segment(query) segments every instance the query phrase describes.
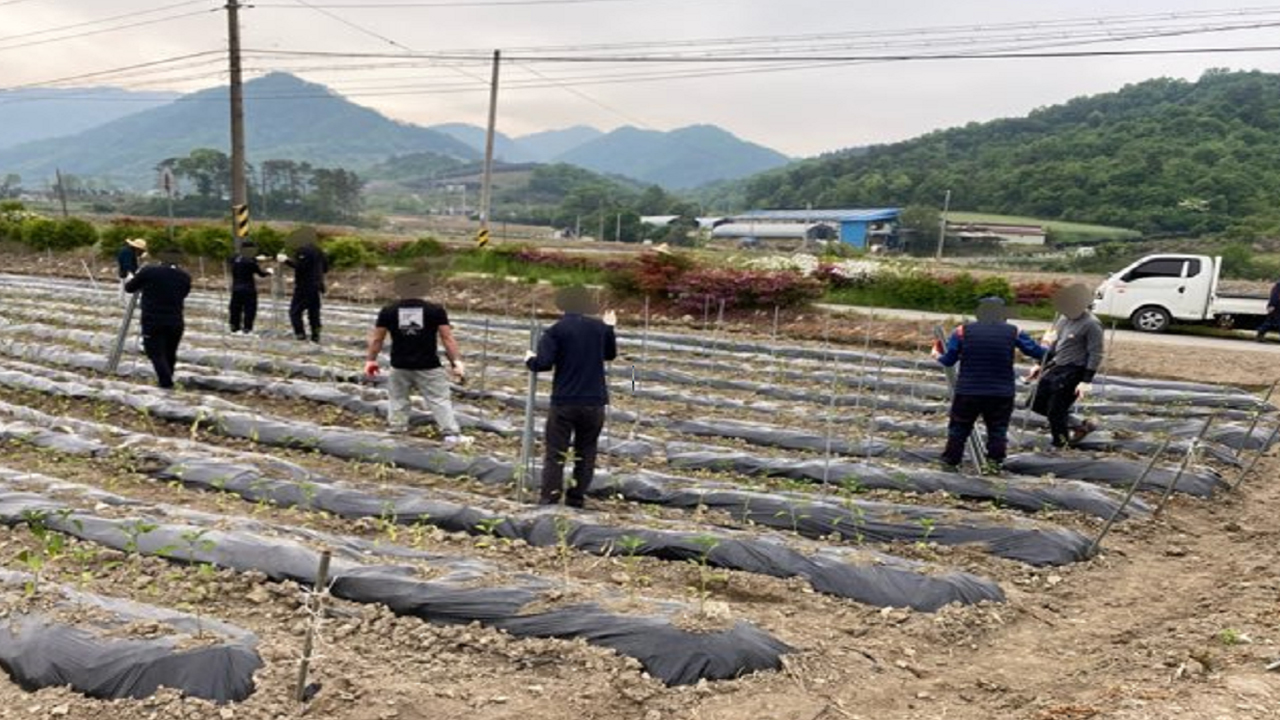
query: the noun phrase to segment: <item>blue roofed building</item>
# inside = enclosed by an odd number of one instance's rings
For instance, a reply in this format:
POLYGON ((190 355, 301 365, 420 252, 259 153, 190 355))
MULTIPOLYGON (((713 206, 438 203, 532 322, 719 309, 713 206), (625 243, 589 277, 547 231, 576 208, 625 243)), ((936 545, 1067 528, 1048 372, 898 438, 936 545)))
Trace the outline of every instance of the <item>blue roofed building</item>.
POLYGON ((722 237, 755 238, 759 240, 798 238, 809 239, 836 239, 853 247, 867 249, 873 246, 894 249, 897 244, 899 218, 901 211, 898 207, 861 209, 756 210, 731 216, 713 231, 713 236, 722 237))

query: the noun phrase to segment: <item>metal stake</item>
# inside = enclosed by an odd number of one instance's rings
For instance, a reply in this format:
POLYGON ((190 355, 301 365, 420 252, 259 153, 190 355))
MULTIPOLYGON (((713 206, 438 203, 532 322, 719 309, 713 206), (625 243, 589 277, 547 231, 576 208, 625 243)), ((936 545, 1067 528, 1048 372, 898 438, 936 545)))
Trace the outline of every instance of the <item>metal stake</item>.
POLYGON ((95 293, 100 289, 97 281, 88 265, 86 261, 82 259, 81 264, 89 278, 92 286, 95 293))
POLYGON ((1264 409, 1268 404, 1278 384, 1280 384, 1280 379, 1276 379, 1271 385, 1263 400, 1262 405, 1256 410, 1246 433, 1240 444, 1236 449, 1235 457, 1238 462, 1245 448, 1245 443, 1252 438, 1252 434, 1260 419, 1264 409))
POLYGON ((1277 434, 1280 434, 1280 425, 1277 425, 1273 430, 1266 441, 1259 450, 1250 463, 1241 473, 1234 484, 1229 486, 1230 491, 1234 491, 1238 490, 1248 475, 1252 473, 1253 469, 1263 456, 1272 443, 1276 440, 1277 434))
POLYGON ((489 349, 491 326, 491 321, 487 316, 484 321, 484 327, 482 343, 482 351, 480 369, 478 381, 478 389, 481 393, 485 392, 487 368, 489 356, 489 349))
POLYGON ((295 693, 295 699, 299 702, 305 702, 306 682, 313 650, 315 629, 323 612, 323 598, 327 588, 328 576, 331 559, 331 550, 326 548, 321 552, 316 579, 313 589, 315 596, 315 614, 308 626, 305 634, 303 651, 295 693))
POLYGON ((1122 515, 1134 496, 1138 488, 1154 468, 1159 459, 1167 449, 1170 442, 1167 438, 1157 450, 1142 472, 1129 487, 1121 503, 1105 523, 1103 527, 1091 543, 1085 554, 1087 558, 1094 557, 1101 543, 1117 520, 1122 515))
POLYGON ((1176 485, 1194 457, 1201 441, 1204 437, 1216 416, 1210 416, 1205 422, 1200 431, 1190 444, 1175 476, 1167 485, 1154 512, 1152 517, 1160 517, 1173 492, 1176 485))
POLYGON ((780 309, 778 305, 775 305, 773 314, 772 337, 770 348, 773 379, 772 380, 773 384, 777 385, 779 369, 777 358, 779 327, 779 319, 780 309))
MULTIPOLYGON (((516 474, 516 484, 515 495, 517 503, 524 503, 524 497, 525 485, 531 475, 534 426, 534 416, 536 405, 537 372, 530 370, 528 374, 528 387, 526 399, 524 422, 520 455, 520 468, 516 474)), ((537 325, 531 318, 529 349, 536 353, 539 333, 537 325)))
POLYGON ((116 341, 108 358, 106 369, 107 374, 115 374, 119 364, 128 335, 131 323, 136 310, 140 293, 135 292, 130 294, 130 299, 126 309, 116 341))
POLYGON ((646 294, 644 302, 644 308, 643 312, 644 318, 644 324, 642 338, 642 343, 641 364, 647 366, 647 345, 649 333, 650 321, 650 296, 646 294))

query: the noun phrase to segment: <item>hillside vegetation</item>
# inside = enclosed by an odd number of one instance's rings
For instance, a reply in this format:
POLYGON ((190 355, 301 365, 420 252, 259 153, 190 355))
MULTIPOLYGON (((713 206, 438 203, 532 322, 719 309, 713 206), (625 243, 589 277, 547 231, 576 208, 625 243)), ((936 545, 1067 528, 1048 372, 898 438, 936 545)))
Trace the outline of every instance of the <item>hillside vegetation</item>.
POLYGON ((912 140, 814 159, 756 177, 726 192, 739 194, 749 207, 802 207, 939 205, 947 189, 952 190, 952 208, 1135 228, 1150 234, 1224 234, 1245 239, 1280 234, 1280 215, 1275 200, 1280 194, 1280 76, 1258 72, 1209 71, 1196 82, 1160 78, 1128 86, 1117 92, 1079 98, 1032 112, 1027 117, 978 123, 931 133, 912 140))

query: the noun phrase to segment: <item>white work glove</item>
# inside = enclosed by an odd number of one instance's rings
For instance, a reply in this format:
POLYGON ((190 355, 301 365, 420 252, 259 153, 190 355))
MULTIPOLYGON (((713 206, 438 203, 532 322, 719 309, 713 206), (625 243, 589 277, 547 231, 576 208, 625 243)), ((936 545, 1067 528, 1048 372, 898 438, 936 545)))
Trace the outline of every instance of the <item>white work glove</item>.
POLYGON ((1051 328, 1051 329, 1045 332, 1041 339, 1041 344, 1047 347, 1051 347, 1056 341, 1058 337, 1057 331, 1051 328))
POLYGON ((530 360, 536 358, 536 353, 530 350, 526 350, 524 360, 525 358, 526 364, 530 360))
POLYGON ((134 278, 135 274, 131 272, 127 273, 124 279, 126 283, 130 281, 134 278))
POLYGON ((449 373, 452 379, 459 384, 464 384, 466 379, 466 371, 464 362, 460 359, 451 362, 451 366, 449 369, 449 373))
POLYGON ((282 252, 277 254, 276 261, 281 263, 285 262, 289 260, 289 256, 286 253, 282 252))
POLYGON ((1076 398, 1079 400, 1084 399, 1088 394, 1092 392, 1092 383, 1081 383, 1077 385, 1076 392, 1076 398))
POLYGON ((365 362, 365 375, 370 378, 376 377, 380 371, 379 363, 375 360, 371 360, 365 362))
POLYGON ((615 327, 617 322, 617 315, 615 310, 609 310, 604 313, 602 317, 602 321, 606 326, 615 327))
POLYGON ((272 276, 275 272, 275 268, 268 268, 264 270, 268 276, 272 276))

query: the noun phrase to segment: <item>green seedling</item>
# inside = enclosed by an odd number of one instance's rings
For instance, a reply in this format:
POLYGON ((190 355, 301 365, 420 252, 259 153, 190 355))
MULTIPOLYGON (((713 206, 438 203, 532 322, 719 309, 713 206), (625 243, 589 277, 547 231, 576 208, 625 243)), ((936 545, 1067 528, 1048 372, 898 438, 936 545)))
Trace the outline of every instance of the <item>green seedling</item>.
POLYGON ((396 543, 399 533, 398 517, 395 508, 394 501, 388 500, 382 504, 382 511, 376 521, 379 532, 385 536, 390 544, 396 543))
POLYGON ((619 538, 616 542, 617 547, 624 552, 623 560, 628 579, 627 584, 631 600, 635 601, 636 588, 638 579, 637 574, 639 563, 639 551, 645 546, 645 540, 641 537, 630 535, 626 535, 619 538))
POLYGON ((936 524, 936 518, 926 517, 922 517, 917 521, 923 530, 922 542, 927 542, 932 534, 936 524))
POLYGON ((1220 643, 1226 646, 1233 646, 1245 643, 1247 641, 1245 636, 1239 631, 1233 628, 1224 628, 1217 634, 1217 638, 1220 643))
POLYGON ((496 516, 479 520, 475 526, 475 530, 485 537, 477 543, 477 547, 483 548, 492 547, 495 541, 498 537, 497 532, 499 527, 505 522, 505 518, 496 516))
POLYGON ((562 565, 563 582, 567 586, 570 581, 570 551, 569 536, 572 529, 572 524, 567 516, 557 515, 554 520, 557 539, 557 552, 562 565))
POLYGON ((720 538, 712 535, 702 534, 693 538, 693 543, 699 547, 700 551, 698 555, 689 561, 697 567, 696 586, 690 588, 695 591, 698 602, 698 612, 700 616, 705 615, 705 603, 710 594, 709 584, 713 576, 709 562, 709 556, 721 542, 720 538))
POLYGON ((42 510, 27 510, 22 513, 22 520, 36 541, 36 547, 32 549, 25 549, 19 552, 15 559, 32 574, 32 579, 26 582, 25 589, 27 596, 34 596, 38 591, 46 567, 64 553, 66 537, 48 527, 49 512, 42 510))
MULTIPOLYGON (((210 582, 214 576, 213 564, 196 559, 202 554, 212 552, 216 547, 215 541, 206 537, 208 529, 193 530, 183 531, 180 536, 185 546, 186 555, 185 560, 197 569, 196 576, 207 597, 210 588, 215 586, 210 582)), ((193 604, 193 609, 197 622, 197 637, 203 637, 202 617, 199 609, 202 604, 198 602, 193 604)))

